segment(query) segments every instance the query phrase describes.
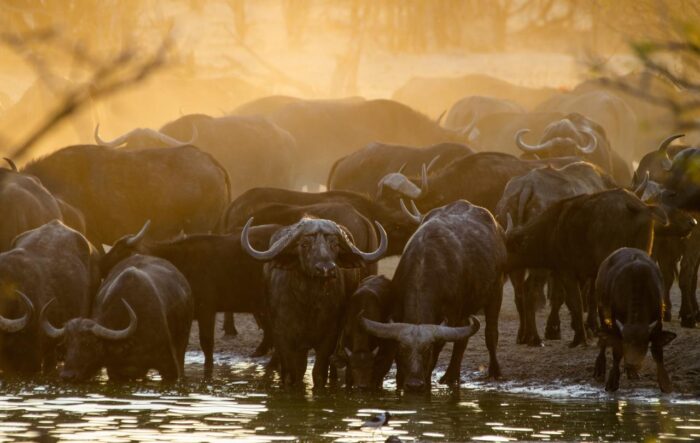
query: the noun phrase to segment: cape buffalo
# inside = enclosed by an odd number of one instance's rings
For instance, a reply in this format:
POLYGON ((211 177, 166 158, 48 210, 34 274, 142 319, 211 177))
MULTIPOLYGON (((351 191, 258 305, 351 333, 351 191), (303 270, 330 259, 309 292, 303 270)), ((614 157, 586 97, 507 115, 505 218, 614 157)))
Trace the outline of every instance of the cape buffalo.
POLYGON ((651 252, 654 224, 668 225, 668 219, 664 211, 657 206, 645 204, 633 193, 623 189, 613 189, 589 195, 582 195, 562 200, 552 205, 523 226, 515 227, 508 223, 507 238, 509 269, 514 270, 528 268, 545 268, 558 274, 557 280, 563 285, 567 305, 571 313, 572 327, 575 333, 571 346, 587 343, 583 323, 581 289, 594 280, 600 263, 611 253, 622 246, 634 247, 651 252))
POLYGON ((230 232, 237 227, 242 227, 251 216, 273 204, 283 205, 288 207, 313 205, 329 203, 344 203, 352 205, 354 209, 368 219, 379 221, 386 230, 389 240, 388 255, 399 255, 409 238, 415 230, 415 226, 398 211, 386 207, 360 194, 348 191, 332 191, 317 193, 310 193, 283 189, 267 188, 255 188, 246 192, 234 200, 223 214, 221 225, 226 232, 230 232))
POLYGON ((427 147, 417 147, 372 143, 351 154, 337 160, 330 171, 327 184, 328 190, 345 190, 357 192, 373 198, 386 186, 391 187, 392 183, 386 176, 396 171, 414 175, 419 174, 423 164, 429 164, 432 170, 440 169, 457 158, 474 153, 475 152, 465 145, 454 143, 443 143, 427 147))
POLYGON ((51 321, 64 323, 72 318, 87 315, 90 309, 91 297, 99 283, 98 253, 81 234, 67 227, 56 219, 38 228, 25 232, 16 238, 10 250, 0 254, 0 368, 6 373, 33 373, 42 369, 46 372, 53 370, 56 364, 56 341, 42 332, 38 320, 40 311, 50 300, 55 299, 54 308, 51 313, 51 321))
MULTIPOLYGON (((413 199, 421 210, 425 211, 448 204, 457 200, 463 199, 493 211, 501 198, 504 188, 511 178, 522 175, 533 169, 550 164, 554 166, 561 166, 581 160, 575 157, 555 158, 544 160, 523 160, 508 154, 492 152, 482 152, 457 159, 436 173, 429 176, 425 167, 420 178, 409 178, 402 175, 396 179, 399 185, 394 188, 398 191, 398 197, 394 194, 385 196, 395 200, 401 197, 413 199), (400 182, 420 183, 419 192, 414 193, 409 186, 403 186, 400 182)), ((384 197, 378 202, 386 207, 394 207, 393 202, 383 202, 384 197)))
POLYGON ((498 319, 501 303, 507 252, 502 229, 487 210, 464 201, 458 201, 433 210, 423 217, 420 226, 407 245, 392 280, 391 290, 397 301, 392 318, 398 323, 382 323, 366 319, 362 320, 367 331, 373 335, 398 342, 397 367, 397 385, 408 390, 422 390, 430 388, 430 377, 445 341, 455 342, 450 363, 440 382, 451 384, 458 383, 462 358, 469 337, 479 331, 479 323, 473 315, 483 308, 486 319, 486 343, 489 353, 489 376, 498 378, 501 374, 496 355, 498 336, 498 319), (441 325, 446 321, 449 326, 441 325))
POLYGON ((156 238, 173 237, 181 231, 188 233, 208 232, 214 229, 223 210, 230 199, 229 185, 226 171, 209 155, 192 146, 136 151, 127 151, 88 145, 78 145, 59 150, 26 166, 24 172, 36 176, 55 195, 82 212, 87 226, 87 237, 96 245, 111 244, 126 234, 137 231, 147 219, 153 220, 152 235, 156 238))
POLYGON ((462 98, 468 96, 479 95, 502 99, 512 100, 527 109, 532 109, 540 103, 560 92, 553 88, 533 88, 517 85, 485 74, 467 74, 459 77, 413 77, 393 93, 392 99, 399 101, 426 113, 430 116, 436 117, 462 98))
POLYGON ((184 144, 178 140, 188 140, 185 144, 192 144, 214 157, 227 172, 230 178, 232 195, 235 196, 252 187, 259 186, 293 187, 295 175, 296 144, 291 135, 265 118, 253 116, 233 116, 213 117, 202 114, 189 114, 181 117, 164 125, 159 131, 139 129, 130 132, 112 141, 104 142, 95 135, 98 144, 113 147, 124 145, 124 149, 139 149, 176 146, 184 144))
MULTIPOLYGON (((216 313, 225 311, 254 313, 262 321, 265 337, 254 355, 263 355, 267 349, 269 341, 264 314, 264 284, 262 264, 250 258, 240 247, 240 229, 228 235, 212 235, 204 234, 188 236, 178 240, 154 242, 144 238, 149 225, 147 223, 138 234, 126 236, 119 240, 102 259, 100 265, 102 274, 105 278, 117 264, 133 254, 142 254, 154 256, 167 260, 174 265, 187 280, 191 289, 194 302, 194 313, 198 323, 200 345, 205 357, 205 372, 208 376, 213 368, 213 355, 215 320, 216 313)), ((257 226, 249 232, 250 241, 257 247, 263 247, 269 244, 269 239, 281 226, 257 226)))
POLYGON ((6 251, 10 246, 12 241, 18 234, 38 227, 54 219, 63 220, 60 204, 54 197, 41 183, 36 177, 17 172, 12 162, 12 169, 0 168, 0 206, 4 215, 0 219, 0 251, 6 251))
POLYGON ((606 347, 613 347, 613 364, 608 376, 606 391, 615 391, 619 388, 620 362, 624 358, 628 377, 636 377, 649 347, 657 368, 657 378, 661 391, 670 393, 671 383, 665 368, 663 358, 663 348, 675 338, 676 334, 662 329, 662 299, 663 283, 660 271, 655 262, 642 250, 631 248, 619 248, 602 262, 595 283, 595 290, 598 312, 602 326, 599 355, 596 360, 594 376, 604 380, 606 365, 606 347))
MULTIPOLYGON (((260 208, 250 215, 262 224, 292 225, 305 216, 309 216, 331 220, 347 228, 351 234, 356 245, 363 250, 372 250, 376 248, 377 242, 376 234, 370 221, 348 203, 336 202, 328 202, 301 206, 272 203, 260 208)), ((237 335, 232 314, 227 312, 224 321, 224 332, 228 335, 237 335)), ((361 273, 362 277, 377 273, 377 264, 371 264, 364 267, 361 273)), ((230 225, 226 231, 233 232, 237 229, 230 225)), ((352 287, 347 289, 351 293, 356 288, 352 287)), ((262 353, 263 349, 259 348, 257 353, 262 353)))
POLYGON ((346 384, 349 387, 353 386, 362 389, 371 389, 380 388, 384 377, 393 363, 394 356, 391 350, 392 346, 383 339, 377 339, 366 331, 361 322, 361 318, 379 322, 385 322, 389 320, 393 306, 390 288, 391 281, 382 275, 364 278, 350 298, 344 327, 341 338, 342 358, 347 363, 346 384))
POLYGON ((287 131, 296 139, 300 157, 305 160, 299 165, 299 173, 307 184, 326 184, 327 173, 337 159, 354 152, 372 142, 378 142, 414 146, 425 146, 445 142, 466 142, 466 137, 460 132, 443 128, 429 118, 402 104, 391 100, 380 99, 363 101, 331 100, 317 101, 307 100, 290 103, 268 116, 270 120, 287 131))
POLYGON ((522 154, 514 142, 516 134, 523 128, 528 128, 534 133, 539 134, 543 132, 545 127, 551 123, 562 119, 565 115, 561 113, 519 112, 501 112, 484 116, 475 122, 469 134, 469 144, 479 151, 494 151, 507 153, 518 156, 522 154))
POLYGON ((672 158, 679 152, 688 146, 670 146, 673 141, 684 136, 684 134, 675 134, 664 139, 656 150, 646 153, 640 160, 634 175, 634 180, 635 186, 648 173, 651 180, 660 183, 664 183, 668 178, 668 173, 672 165, 672 158))
MULTIPOLYGON (((501 225, 505 226, 509 215, 514 226, 522 226, 558 201, 581 194, 590 194, 617 187, 613 179, 597 166, 584 162, 575 162, 558 169, 547 166, 533 170, 524 175, 510 179, 496 208, 495 214, 501 225)), ((541 342, 535 321, 535 303, 537 296, 541 293, 549 275, 546 270, 530 269, 526 279, 524 270, 517 270, 510 273, 510 277, 514 290, 516 305, 520 318, 520 327, 518 331, 517 342, 539 347, 541 342)), ((552 293, 553 287, 560 288, 560 284, 555 284, 550 286, 552 309, 545 338, 552 339, 559 339, 559 327, 558 313, 563 300, 559 295, 552 293)))
POLYGON ((126 259, 113 268, 103 282, 95 298, 90 315, 72 319, 59 328, 46 317, 52 303, 45 305, 41 312, 41 324, 46 334, 57 339, 62 339, 66 349, 64 366, 60 375, 62 379, 70 381, 82 381, 92 378, 102 367, 106 367, 110 380, 127 380, 145 377, 149 369, 157 369, 164 381, 172 381, 184 376, 184 356, 188 342, 192 319, 193 303, 188 283, 172 264, 159 258, 135 255, 126 259))
POLYGON ((522 129, 516 133, 515 141, 517 146, 527 158, 536 157, 548 157, 577 156, 586 161, 596 164, 611 175, 620 186, 629 186, 632 181, 632 174, 629 164, 618 154, 611 147, 604 129, 596 122, 578 113, 567 114, 563 119, 550 123, 545 129, 537 145, 530 145, 523 140, 523 136, 531 130, 527 128, 522 129))
POLYGON ((307 363, 307 355, 310 348, 315 350, 316 359, 313 370, 313 388, 324 388, 328 377, 330 358, 336 347, 343 313, 348 298, 346 278, 358 278, 354 269, 342 270, 338 268, 357 268, 376 261, 387 251, 387 237, 381 225, 377 223, 381 237, 379 246, 374 252, 366 253, 357 248, 347 230, 334 222, 322 219, 302 218, 299 222, 281 229, 271 237, 269 249, 262 251, 253 248, 249 240, 249 233, 253 219, 251 217, 241 233, 241 244, 244 250, 254 258, 265 262, 265 277, 275 353, 281 364, 281 376, 284 385, 295 386, 302 382, 307 363))
POLYGON ((461 129, 469 135, 474 126, 482 119, 490 115, 501 113, 525 113, 524 108, 512 101, 504 99, 476 95, 462 98, 452 105, 444 121, 444 126, 453 129, 461 129))
POLYGON ((538 106, 537 110, 543 112, 577 113, 598 123, 603 128, 612 148, 623 157, 628 164, 637 158, 635 151, 638 147, 637 136, 639 128, 635 112, 626 102, 616 94, 603 90, 592 90, 590 91, 579 91, 562 94, 553 97, 538 106))

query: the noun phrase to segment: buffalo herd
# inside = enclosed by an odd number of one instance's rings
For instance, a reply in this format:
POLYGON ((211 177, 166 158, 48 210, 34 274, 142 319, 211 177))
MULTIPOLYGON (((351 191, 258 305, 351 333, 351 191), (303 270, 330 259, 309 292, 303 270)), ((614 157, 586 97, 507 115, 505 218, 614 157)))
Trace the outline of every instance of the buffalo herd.
POLYGON ((483 333, 489 357, 488 377, 499 378, 502 372, 498 359, 499 318, 505 281, 512 283, 520 323, 516 341, 526 347, 542 344, 534 312, 549 299, 550 308, 543 338, 561 340, 559 310, 564 303, 571 315, 572 348, 597 339, 600 350, 594 372, 610 392, 619 389, 621 362, 629 377, 635 377, 649 348, 657 366, 658 384, 664 393, 672 389, 662 352, 676 335, 662 327, 674 315, 668 291, 677 276, 681 292, 680 325, 693 328, 700 319, 695 293, 700 256, 700 230, 692 214, 700 208, 700 149, 678 143, 681 134, 640 131, 639 122, 652 118, 646 104, 588 80, 569 92, 516 86, 483 75, 454 79, 414 79, 399 90, 393 100, 309 100, 276 95, 245 104, 226 116, 185 115, 157 129, 138 128, 112 140, 104 140, 95 127, 95 145, 70 145, 18 168, 10 158, 0 173, 0 373, 15 376, 57 372, 63 381, 87 381, 105 368, 111 380, 141 379, 154 368, 166 382, 182 378, 192 320, 196 320, 206 376, 213 375, 216 313, 226 313, 225 333, 237 335, 232 313, 252 313, 264 335, 253 356, 269 355, 268 372, 278 371, 283 387, 302 387, 310 350, 314 350, 313 387, 319 389, 334 381, 343 367, 347 387, 378 390, 394 363, 398 390, 428 391, 441 349, 451 341, 451 358, 440 384, 459 385, 464 351, 471 336, 483 333), (400 257, 392 279, 378 274, 378 260, 390 256, 400 257), (606 368, 606 348, 612 348, 612 368, 606 368))

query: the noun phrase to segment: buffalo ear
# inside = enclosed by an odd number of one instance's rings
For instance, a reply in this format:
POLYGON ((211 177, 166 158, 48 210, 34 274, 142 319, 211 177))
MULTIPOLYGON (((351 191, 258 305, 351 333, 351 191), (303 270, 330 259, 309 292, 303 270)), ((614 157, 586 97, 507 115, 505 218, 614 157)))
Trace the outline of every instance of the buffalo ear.
POLYGON ((654 205, 647 205, 653 219, 662 226, 668 226, 669 222, 668 217, 666 213, 660 206, 654 205))
POLYGON ((663 330, 656 336, 652 340, 656 346, 664 347, 667 345, 677 337, 677 334, 670 331, 663 330))

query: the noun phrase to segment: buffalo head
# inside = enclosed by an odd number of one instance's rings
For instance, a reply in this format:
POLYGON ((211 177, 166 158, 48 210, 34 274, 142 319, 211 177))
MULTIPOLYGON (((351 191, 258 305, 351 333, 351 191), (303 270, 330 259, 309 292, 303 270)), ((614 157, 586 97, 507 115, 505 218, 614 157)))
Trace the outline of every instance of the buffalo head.
POLYGON ((341 226, 330 220, 303 217, 299 222, 281 229, 272 236, 270 249, 263 251, 259 251, 253 248, 249 240, 249 231, 254 218, 249 219, 244 228, 241 235, 241 246, 249 255, 258 260, 265 261, 273 261, 276 266, 285 267, 291 267, 298 266, 306 275, 318 278, 335 278, 339 268, 351 268, 360 267, 367 263, 375 262, 381 258, 386 251, 388 244, 387 235, 381 224, 375 222, 381 237, 380 244, 376 251, 368 253, 359 250, 355 245, 349 232, 341 226))
POLYGON ((373 373, 376 357, 379 351, 379 347, 377 345, 372 351, 368 350, 357 350, 353 351, 347 347, 344 348, 348 368, 351 372, 353 386, 354 386, 360 389, 371 389, 373 386, 373 373))
POLYGON ((515 140, 517 147, 525 153, 542 157, 553 157, 580 156, 592 154, 598 147, 598 137, 594 129, 587 125, 585 119, 581 115, 578 120, 575 115, 571 115, 566 118, 551 123, 546 127, 539 143, 535 145, 531 145, 523 141, 522 137, 531 131, 528 129, 521 129, 516 133, 515 140), (583 122, 577 121, 583 119, 583 122))
POLYGON ((369 333, 379 338, 395 340, 399 346, 397 358, 397 364, 404 377, 404 389, 411 391, 421 391, 429 389, 435 349, 434 345, 439 342, 452 342, 466 340, 477 332, 481 328, 477 317, 471 316, 469 325, 461 327, 449 327, 444 325, 399 323, 384 323, 372 321, 365 318, 361 319, 363 326, 369 333))
POLYGON ((148 251, 144 250, 143 241, 150 229, 151 221, 147 220, 139 232, 135 234, 130 234, 125 236, 118 240, 100 260, 100 271, 102 278, 106 277, 110 270, 117 264, 126 258, 137 253, 142 253, 148 255, 148 251))
POLYGON ((46 335, 55 339, 62 339, 66 350, 64 366, 60 374, 61 379, 72 381, 79 381, 88 379, 95 375, 103 365, 103 361, 106 353, 105 342, 117 341, 126 339, 133 335, 137 327, 137 315, 125 299, 121 300, 128 313, 129 323, 126 328, 119 330, 112 329, 101 325, 93 319, 83 318, 76 318, 69 320, 62 328, 55 328, 48 320, 46 311, 55 299, 53 299, 43 307, 40 316, 40 323, 46 335))

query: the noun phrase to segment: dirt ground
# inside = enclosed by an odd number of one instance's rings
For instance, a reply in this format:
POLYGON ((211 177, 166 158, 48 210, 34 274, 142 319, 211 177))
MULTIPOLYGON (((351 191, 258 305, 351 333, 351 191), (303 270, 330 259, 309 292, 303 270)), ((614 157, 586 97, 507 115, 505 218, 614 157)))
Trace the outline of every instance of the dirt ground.
MULTIPOLYGON (((488 355, 484 340, 483 317, 481 330, 470 340, 462 364, 462 380, 468 382, 487 383, 493 388, 506 390, 513 387, 552 387, 572 385, 587 385, 604 389, 603 384, 595 381, 592 377, 594 361, 598 351, 595 341, 590 341, 587 347, 568 348, 574 334, 569 327, 570 319, 565 305, 561 311, 561 324, 562 340, 545 340, 543 347, 532 347, 516 344, 516 336, 519 323, 511 286, 508 282, 504 288, 503 302, 499 319, 499 337, 498 356, 504 377, 497 382, 486 380, 485 376, 488 365, 488 355)), ((672 322, 664 324, 664 328, 678 334, 677 338, 665 349, 666 366, 676 393, 689 394, 700 394, 700 330, 683 328, 675 317, 672 322)), ((236 314, 236 323, 239 333, 238 337, 223 337, 222 316, 218 318, 215 350, 216 354, 249 356, 263 337, 250 314, 236 314)), ((620 383, 621 392, 640 389, 657 390, 654 362, 648 354, 638 380, 628 380, 623 373, 620 383)), ((399 258, 390 258, 380 261, 380 273, 392 276, 399 258)), ((449 361, 451 347, 446 346, 441 355, 436 372, 444 372, 449 361)), ((544 338, 544 329, 549 306, 537 313, 538 332, 544 338)), ((680 302, 680 292, 675 284, 672 290, 673 313, 676 318, 680 302)), ((193 327, 189 350, 199 350, 196 322, 193 327)), ((608 350, 608 365, 612 358, 608 350)))

